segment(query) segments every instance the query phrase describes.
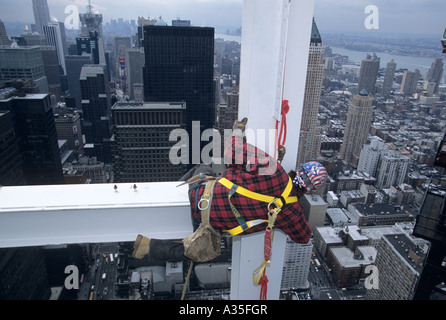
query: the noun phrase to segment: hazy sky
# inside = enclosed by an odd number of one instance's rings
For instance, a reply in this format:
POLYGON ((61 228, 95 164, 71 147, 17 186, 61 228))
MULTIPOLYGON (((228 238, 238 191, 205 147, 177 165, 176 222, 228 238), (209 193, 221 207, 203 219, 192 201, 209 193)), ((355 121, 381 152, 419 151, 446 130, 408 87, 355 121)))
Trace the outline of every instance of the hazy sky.
MULTIPOLYGON (((340 31, 368 31, 363 24, 369 14, 363 12, 368 5, 375 5, 379 11, 379 31, 415 34, 442 34, 446 24, 446 1, 441 0, 315 0, 314 16, 321 32, 340 31)), ((191 21, 194 26, 202 26, 226 27, 234 29, 241 26, 243 0, 92 0, 92 3, 99 12, 103 14, 105 23, 111 19, 121 17, 128 20, 135 19, 139 16, 148 16, 152 18, 162 16, 164 21, 170 24, 172 19, 179 17, 191 21)), ((0 0, 0 19, 4 21, 21 21, 34 22, 32 0, 0 0)), ((80 12, 84 12, 89 0, 47 0, 50 8, 50 15, 63 22, 68 14, 64 13, 66 6, 73 5, 78 7, 80 12)))

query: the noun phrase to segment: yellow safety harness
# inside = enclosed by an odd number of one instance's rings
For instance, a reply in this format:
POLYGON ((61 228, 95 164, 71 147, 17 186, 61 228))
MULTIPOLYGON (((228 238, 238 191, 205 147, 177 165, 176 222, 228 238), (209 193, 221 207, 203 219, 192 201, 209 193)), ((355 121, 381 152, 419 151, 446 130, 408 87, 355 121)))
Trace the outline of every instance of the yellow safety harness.
POLYGON ((285 204, 294 203, 298 201, 297 196, 289 196, 292 190, 293 186, 291 178, 290 177, 286 187, 284 191, 280 197, 269 196, 254 192, 240 186, 236 185, 230 181, 225 178, 222 178, 217 181, 230 190, 228 194, 229 201, 232 209, 239 222, 240 225, 236 227, 229 230, 224 230, 224 232, 227 232, 233 236, 237 235, 254 226, 269 221, 265 219, 258 219, 245 222, 238 211, 233 205, 230 199, 235 192, 246 197, 259 201, 263 202, 268 203, 268 212, 274 211, 277 213, 279 213, 285 204), (272 207, 274 204, 275 208, 272 207))

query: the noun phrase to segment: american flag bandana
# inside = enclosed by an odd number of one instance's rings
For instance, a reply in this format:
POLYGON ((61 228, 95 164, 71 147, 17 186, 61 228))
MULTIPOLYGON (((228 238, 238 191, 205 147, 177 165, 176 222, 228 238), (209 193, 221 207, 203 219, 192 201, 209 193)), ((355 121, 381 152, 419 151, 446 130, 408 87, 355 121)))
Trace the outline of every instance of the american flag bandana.
POLYGON ((321 165, 320 163, 316 162, 307 162, 307 163, 302 164, 303 173, 302 171, 296 172, 296 176, 293 180, 294 184, 304 188, 308 191, 312 189, 318 189, 326 183, 327 177, 327 172, 326 168, 321 165))

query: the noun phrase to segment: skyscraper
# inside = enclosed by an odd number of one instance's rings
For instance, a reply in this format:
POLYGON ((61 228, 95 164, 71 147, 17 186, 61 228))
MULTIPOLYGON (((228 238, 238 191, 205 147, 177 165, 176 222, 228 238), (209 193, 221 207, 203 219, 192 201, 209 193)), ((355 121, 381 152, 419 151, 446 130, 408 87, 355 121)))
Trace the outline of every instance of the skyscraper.
POLYGON ((313 244, 311 240, 309 243, 303 244, 296 243, 289 239, 287 239, 285 251, 285 259, 282 274, 281 289, 308 288, 308 278, 309 270, 308 265, 309 265, 313 248, 313 244))
POLYGON ((443 73, 443 62, 441 58, 436 58, 432 64, 431 67, 428 72, 427 79, 428 82, 434 82, 435 84, 434 88, 433 93, 434 94, 438 93, 438 89, 441 82, 442 77, 443 73))
POLYGON ((143 81, 143 72, 144 58, 144 54, 141 49, 137 48, 127 49, 126 54, 125 66, 126 68, 126 75, 128 95, 131 101, 142 102, 141 97, 135 94, 135 85, 142 85, 143 81))
POLYGON ((0 19, 0 45, 10 45, 11 42, 7 35, 7 34, 4 23, 0 19))
POLYGON ((67 55, 67 46, 66 41, 64 24, 57 22, 49 22, 48 24, 43 26, 43 31, 45 35, 46 39, 48 45, 56 48, 57 55, 59 63, 63 70, 64 74, 66 74, 65 55, 67 55))
MULTIPOLYGON (((82 101, 82 95, 80 85, 80 75, 83 65, 88 65, 94 63, 92 55, 87 53, 80 55, 69 55, 65 57, 67 72, 67 83, 69 91, 69 99, 74 100, 75 108, 81 110, 82 108, 81 99, 82 101)), ((68 101, 66 96, 66 102, 68 101)))
POLYGON ((187 171, 187 164, 172 164, 169 158, 170 151, 176 142, 169 141, 170 132, 175 129, 184 129, 184 122, 186 107, 185 103, 164 102, 160 103, 152 102, 117 102, 112 108, 114 137, 113 142, 114 176, 116 182, 146 182, 169 181, 178 181, 187 171))
POLYGON ((405 71, 403 77, 400 89, 400 93, 401 93, 407 96, 410 96, 416 93, 418 81, 420 77, 420 71, 416 68, 414 72, 409 71, 405 71))
POLYGON ((19 145, 23 156, 23 166, 26 182, 29 185, 54 184, 62 184, 64 180, 56 130, 55 125, 53 111, 49 94, 30 94, 23 97, 12 97, 7 100, 0 101, 0 110, 6 108, 11 111, 14 122, 14 129, 17 135, 19 141, 19 145))
POLYGON ((40 46, 45 73, 47 80, 49 89, 49 93, 53 94, 56 98, 57 101, 60 101, 61 91, 62 91, 61 84, 61 77, 63 73, 62 67, 59 63, 59 59, 58 59, 56 47, 52 46, 40 46))
POLYGON ((28 47, 8 46, 0 46, 0 85, 3 85, 7 80, 22 79, 32 79, 35 85, 37 85, 41 93, 48 93, 48 84, 43 64, 42 55, 39 46, 28 47))
POLYGON ((6 186, 19 185, 25 184, 23 169, 23 163, 22 154, 20 150, 17 137, 14 128, 12 118, 12 112, 8 111, 0 111, 0 185, 6 186))
POLYGON ((396 69, 397 64, 395 62, 393 58, 387 65, 385 72, 383 84, 382 89, 382 94, 384 97, 389 96, 391 91, 394 80, 394 77, 396 69))
POLYGON ((356 167, 359 159, 362 146, 366 143, 368 134, 370 129, 373 111, 372 103, 373 99, 368 94, 364 88, 360 93, 354 96, 352 102, 349 107, 343 140, 340 151, 340 158, 356 167))
POLYGON ((362 64, 361 65, 359 82, 358 87, 358 92, 361 92, 364 88, 371 96, 375 94, 375 86, 377 78, 379 68, 380 64, 380 58, 377 57, 375 53, 372 55, 367 55, 366 59, 362 60, 362 64))
POLYGON ((190 137, 192 132, 192 121, 200 121, 200 130, 213 128, 215 119, 213 69, 214 51, 214 29, 206 27, 187 27, 153 26, 144 26, 144 48, 145 56, 144 79, 144 100, 150 102, 185 101, 187 106, 186 115, 186 129, 190 137))
POLYGON ((43 27, 47 25, 47 23, 51 22, 51 21, 48 4, 47 5, 47 0, 32 0, 33 10, 36 27, 36 31, 41 34, 45 34, 44 33, 43 27))
POLYGON ((403 183, 409 168, 411 161, 412 160, 408 157, 395 150, 391 150, 381 156, 380 163, 378 171, 376 187, 381 188, 389 188, 392 186, 398 186, 403 183))
POLYGON ((310 160, 314 160, 319 156, 321 144, 320 124, 318 120, 319 105, 322 86, 324 67, 324 48, 320 34, 314 19, 313 21, 310 43, 306 82, 300 132, 298 153, 296 167, 310 160))
POLYGON ((111 104, 110 92, 107 79, 107 73, 105 65, 83 65, 80 75, 80 83, 82 99, 83 122, 83 126, 87 144, 93 144, 95 156, 97 156, 98 160, 107 163, 111 163, 111 144, 110 140, 112 135, 111 104))
POLYGON ((377 288, 368 289, 366 295, 366 300, 412 300, 421 272, 423 268, 423 263, 426 257, 424 246, 419 246, 407 234, 393 234, 391 235, 383 235, 379 243, 375 264, 379 272, 377 279, 378 283, 377 288))
MULTIPOLYGON (((90 44, 90 50, 97 49, 97 55, 94 54, 98 61, 93 62, 95 63, 106 64, 102 24, 103 19, 102 14, 94 13, 93 8, 89 0, 89 4, 87 7, 87 12, 79 15, 80 20, 81 24, 81 33, 79 38, 84 38, 84 41, 89 42, 88 38, 92 38, 94 41, 94 43, 90 44)), ((78 45, 78 54, 83 54, 79 52, 79 43, 78 45)), ((83 50, 84 48, 82 46, 81 48, 82 52, 86 52, 83 50)), ((90 54, 92 52, 86 51, 90 54)))
POLYGON ((382 139, 374 135, 371 139, 371 143, 367 145, 364 145, 361 151, 357 171, 366 172, 375 178, 378 171, 378 167, 380 159, 382 154, 386 153, 388 151, 388 147, 382 139))

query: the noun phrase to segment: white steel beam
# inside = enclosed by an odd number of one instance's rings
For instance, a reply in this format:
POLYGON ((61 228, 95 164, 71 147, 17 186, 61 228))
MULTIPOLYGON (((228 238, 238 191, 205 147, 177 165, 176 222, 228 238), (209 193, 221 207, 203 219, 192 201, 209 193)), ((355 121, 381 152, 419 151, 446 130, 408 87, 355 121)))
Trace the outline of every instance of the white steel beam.
POLYGON ((37 246, 52 244, 134 241, 139 232, 149 237, 161 239, 181 239, 190 235, 193 231, 191 219, 187 185, 176 188, 180 182, 164 182, 162 183, 136 183, 136 189, 133 188, 134 184, 116 184, 117 190, 114 184, 28 186, 6 187, 0 188, 0 248, 10 247, 37 246))

